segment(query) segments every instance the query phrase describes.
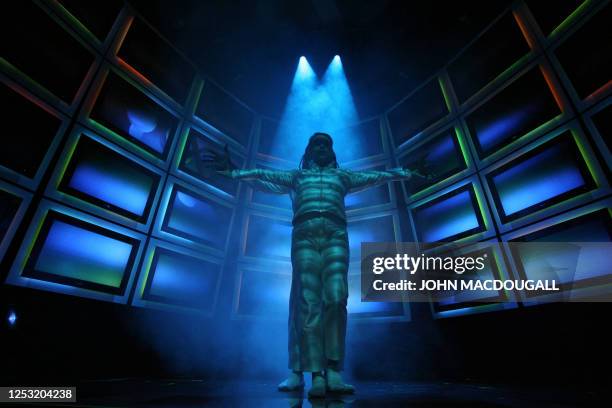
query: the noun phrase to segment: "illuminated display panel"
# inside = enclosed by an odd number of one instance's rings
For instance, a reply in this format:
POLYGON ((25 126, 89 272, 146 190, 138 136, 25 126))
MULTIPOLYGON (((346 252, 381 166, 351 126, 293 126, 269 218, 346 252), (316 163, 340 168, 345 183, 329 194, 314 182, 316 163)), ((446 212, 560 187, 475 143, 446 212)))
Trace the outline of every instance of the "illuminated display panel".
POLYGON ((342 148, 336 150, 337 159, 339 163, 344 163, 355 160, 376 155, 383 152, 382 138, 380 132, 380 123, 379 119, 373 119, 347 128, 336 130, 331 133, 332 137, 338 140, 352 141, 350 145, 348 144, 342 148))
POLYGON ((23 199, 21 198, 1 189, 0 190, 0 243, 2 243, 9 228, 19 209, 19 207, 23 199))
MULTIPOLYGON (((432 303, 436 312, 459 309, 468 307, 481 306, 488 304, 490 302, 502 301, 507 298, 503 291, 488 290, 462 291, 448 291, 446 296, 438 302, 432 303)), ((503 279, 498 265, 496 262, 496 257, 491 247, 483 250, 461 254, 461 256, 470 257, 477 257, 484 256, 484 263, 485 267, 480 271, 476 269, 457 276, 458 279, 467 281, 472 280, 477 280, 482 281, 494 279, 503 279)))
POLYGON ((609 26, 612 19, 612 5, 608 4, 583 25, 556 49, 555 53, 580 98, 584 98, 610 82, 610 73, 612 69, 612 58, 609 51, 609 26))
POLYGON ((203 243, 224 250, 232 214, 232 209, 185 188, 174 184, 161 229, 168 233, 194 241, 203 243))
POLYGON ((451 241, 477 233, 485 231, 485 226, 472 185, 469 184, 445 194, 412 210, 418 241, 424 243, 431 243, 441 241, 451 241))
POLYGON ((464 102, 503 72, 531 50, 524 38, 512 13, 508 12, 487 31, 472 44, 455 60, 448 66, 448 72, 456 94, 460 102, 464 102))
POLYGON ((492 98, 466 117, 466 122, 478 153, 481 159, 497 151, 532 130, 552 119, 561 112, 553 96, 539 67, 535 66, 492 98))
POLYGON ((182 104, 186 99, 195 75, 195 70, 175 49, 160 37, 145 23, 136 17, 130 26, 126 36, 118 52, 118 57, 126 62, 137 71, 148 79, 176 101, 182 104))
POLYGON ((129 272, 134 264, 139 242, 138 240, 50 210, 45 218, 31 253, 21 275, 26 277, 119 295, 124 293, 129 278, 129 272))
POLYGON ((81 136, 59 185, 58 190, 140 222, 146 222, 156 190, 160 180, 159 175, 136 163, 107 147, 85 136, 81 136))
POLYGON ((86 75, 94 60, 94 56, 82 45, 51 18, 39 7, 30 1, 19 1, 10 3, 0 16, 0 32, 3 39, 2 56, 11 64, 46 88, 67 104, 71 104, 86 75))
MULTIPOLYGON (((377 186, 349 194, 345 198, 345 210, 353 210, 381 204, 386 204, 391 201, 390 197, 389 184, 385 183, 377 186)), ((385 166, 380 165, 372 168, 364 169, 365 170, 385 170, 385 166)))
POLYGON ((255 257, 266 257, 270 256, 275 257, 289 258, 291 253, 291 240, 292 226, 289 221, 283 221, 257 215, 250 215, 248 220, 245 255, 255 257))
POLYGON ((600 135, 606 144, 609 150, 612 151, 612 103, 600 111, 591 116, 591 120, 592 120, 600 135))
POLYGON ((348 227, 349 249, 351 259, 360 257, 361 242, 395 242, 396 240, 394 229, 393 215, 385 215, 383 216, 358 220, 349 220, 348 227))
POLYGON ((403 316, 404 314, 403 307, 401 302, 361 302, 361 276, 357 274, 348 275, 349 295, 347 305, 348 312, 351 316, 358 317, 384 317, 403 316))
POLYGON ((4 107, 10 107, 10 109, 2 109, 2 119, 4 136, 10 139, 5 142, 0 150, 0 165, 30 178, 34 178, 57 133, 62 121, 58 118, 3 84, 0 102, 4 107))
POLYGON ((161 158, 165 158, 178 122, 177 118, 118 75, 110 71, 104 83, 90 114, 90 118, 140 147, 161 158))
POLYGON ((570 132, 568 131, 563 134, 549 141, 488 174, 486 178, 489 185, 502 222, 513 220, 578 195, 594 188, 595 184, 587 169, 586 165, 570 132))
POLYGON ((248 269, 248 268, 243 269, 240 284, 240 288, 236 311, 238 315, 264 316, 268 316, 281 319, 286 319, 289 313, 289 300, 291 288, 291 274, 286 272, 291 270, 290 265, 287 268, 273 267, 266 271, 248 269))
POLYGON ((413 151, 409 152, 403 159, 400 159, 402 167, 419 170, 420 167, 425 167, 430 174, 436 174, 430 181, 419 177, 414 177, 409 180, 404 182, 408 191, 413 194, 437 183, 467 168, 467 165, 459 141, 458 136, 454 128, 450 128, 436 136, 413 151))
POLYGON ((557 0, 553 4, 537 0, 526 0, 529 9, 536 20, 544 35, 549 35, 557 27, 575 10, 582 4, 586 2, 586 0, 557 0))
POLYGON ((78 0, 59 0, 59 3, 83 24, 90 32, 96 36, 99 41, 104 41, 124 4, 122 0, 106 0, 103 2, 85 2, 78 0))
POLYGON ((221 266, 215 263, 160 247, 156 247, 154 253, 143 294, 143 299, 156 302, 167 304, 191 307, 208 310, 213 308, 217 285, 221 272, 221 266))
MULTIPOLYGON (((289 193, 281 194, 277 194, 264 191, 256 189, 257 184, 251 182, 245 181, 245 183, 253 188, 252 199, 253 203, 261 204, 279 208, 292 209, 292 202, 289 193)), ((258 168, 272 169, 274 168, 262 165, 257 165, 258 168)))
POLYGON ((213 126, 240 143, 244 146, 247 146, 254 118, 254 115, 244 106, 227 93, 211 82, 205 82, 200 100, 196 109, 196 115, 213 126))
POLYGON ((388 114, 388 118, 394 142, 396 147, 444 117, 449 113, 441 88, 437 79, 433 79, 428 83, 395 108, 388 114))
MULTIPOLYGON (((531 242, 552 243, 550 247, 539 245, 535 247, 525 246, 511 247, 519 275, 523 279, 529 279, 556 280, 561 290, 566 290, 605 283, 612 281, 612 276, 609 266, 610 254, 605 250, 596 246, 580 247, 578 242, 612 242, 612 219, 608 208, 596 211, 512 240, 520 242, 531 242)), ((527 296, 533 296, 538 294, 527 292, 527 296)))
MULTIPOLYGON (((188 135, 178 168, 190 175, 231 195, 235 195, 237 191, 238 182, 219 175, 210 169, 206 168, 202 159, 208 150, 214 150, 221 152, 223 147, 192 127, 188 135)), ((238 168, 242 167, 242 160, 239 156, 232 154, 232 159, 238 168)))

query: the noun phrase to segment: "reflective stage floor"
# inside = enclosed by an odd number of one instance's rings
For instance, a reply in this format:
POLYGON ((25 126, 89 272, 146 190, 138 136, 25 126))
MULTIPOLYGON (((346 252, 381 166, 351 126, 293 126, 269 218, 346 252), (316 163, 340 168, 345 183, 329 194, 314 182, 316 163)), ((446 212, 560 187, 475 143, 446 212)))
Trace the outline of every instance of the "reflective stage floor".
MULTIPOLYGON (((356 382, 357 391, 355 395, 339 398, 329 397, 323 400, 308 400, 305 393, 290 394, 278 392, 275 383, 260 381, 214 382, 197 379, 176 379, 156 380, 134 379, 109 379, 105 380, 85 381, 77 385, 77 403, 67 404, 47 404, 51 406, 82 407, 139 407, 143 408, 232 407, 305 407, 321 408, 362 407, 433 407, 437 408, 456 407, 474 408, 491 407, 551 408, 556 407, 601 407, 611 400, 610 391, 594 390, 572 391, 563 386, 558 389, 491 386, 475 384, 419 382, 409 383, 381 382, 356 382)), ((42 406, 22 403, 18 406, 42 406)))

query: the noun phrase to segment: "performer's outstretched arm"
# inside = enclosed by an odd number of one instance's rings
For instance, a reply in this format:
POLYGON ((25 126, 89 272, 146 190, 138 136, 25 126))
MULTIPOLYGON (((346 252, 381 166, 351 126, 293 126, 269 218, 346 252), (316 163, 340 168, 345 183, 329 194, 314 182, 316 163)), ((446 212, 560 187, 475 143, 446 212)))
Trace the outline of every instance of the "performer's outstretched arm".
POLYGON ((218 173, 234 179, 249 181, 258 181, 266 183, 266 186, 270 186, 270 184, 274 184, 280 187, 288 188, 292 188, 295 171, 261 169, 257 168, 255 169, 237 169, 218 171, 218 173))
POLYGON ((348 171, 350 183, 350 192, 353 192, 378 185, 383 183, 395 180, 408 180, 413 176, 413 172, 411 170, 402 168, 394 168, 396 169, 363 171, 348 171))
POLYGON ((232 163, 229 151, 227 144, 222 153, 211 149, 203 158, 203 162, 205 167, 215 170, 219 174, 231 178, 245 181, 253 187, 260 190, 280 194, 288 193, 292 187, 295 171, 270 170, 264 169, 239 169, 232 163))
POLYGON ((290 188, 288 187, 269 182, 265 181, 257 180, 244 180, 249 186, 256 190, 262 191, 267 193, 278 194, 285 194, 290 193, 290 188))

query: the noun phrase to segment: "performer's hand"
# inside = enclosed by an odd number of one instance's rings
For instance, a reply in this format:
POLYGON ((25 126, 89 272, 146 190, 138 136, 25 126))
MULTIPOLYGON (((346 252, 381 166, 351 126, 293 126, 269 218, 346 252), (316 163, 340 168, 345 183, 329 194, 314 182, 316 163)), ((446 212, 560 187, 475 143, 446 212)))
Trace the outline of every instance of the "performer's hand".
POLYGON ((203 158, 204 166, 208 168, 216 171, 216 172, 227 176, 233 170, 237 167, 232 163, 228 147, 228 145, 226 144, 222 153, 220 153, 214 150, 210 149, 206 152, 203 158))
POLYGON ((408 168, 412 175, 424 180, 430 181, 436 178, 438 176, 432 170, 430 165, 429 165, 424 157, 415 163, 412 168, 408 168))

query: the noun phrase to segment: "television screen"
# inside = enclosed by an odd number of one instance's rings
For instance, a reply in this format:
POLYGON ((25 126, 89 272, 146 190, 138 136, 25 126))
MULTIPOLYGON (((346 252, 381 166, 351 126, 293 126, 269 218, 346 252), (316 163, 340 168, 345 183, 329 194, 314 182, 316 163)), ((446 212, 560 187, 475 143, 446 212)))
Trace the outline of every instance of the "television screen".
POLYGON ((161 176, 111 149, 86 136, 82 135, 79 140, 58 187, 59 191, 68 194, 142 223, 146 223, 161 176))
POLYGON ((566 132, 488 174, 486 178, 489 185, 502 222, 513 220, 578 195, 596 187, 570 131, 566 132))
POLYGON ((21 276, 119 295, 124 293, 138 248, 139 240, 113 231, 107 230, 90 223, 50 210, 45 218, 21 276))
POLYGON ((11 109, 3 109, 1 114, 4 131, 5 142, 0 150, 0 165, 29 178, 34 178, 50 147, 61 125, 62 120, 32 101, 19 94, 5 84, 2 84, 0 104, 11 109))
POLYGON ((111 130, 120 136, 158 157, 164 159, 167 155, 172 139, 178 123, 178 119, 124 79, 112 71, 110 71, 104 83, 90 114, 90 118, 111 130))

